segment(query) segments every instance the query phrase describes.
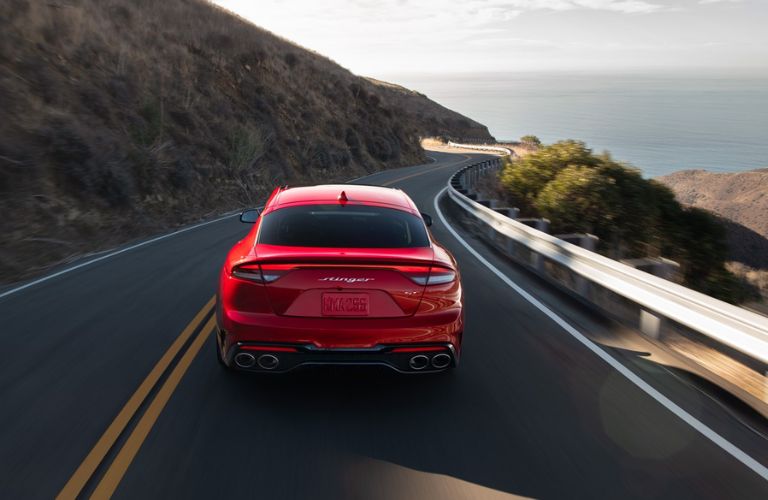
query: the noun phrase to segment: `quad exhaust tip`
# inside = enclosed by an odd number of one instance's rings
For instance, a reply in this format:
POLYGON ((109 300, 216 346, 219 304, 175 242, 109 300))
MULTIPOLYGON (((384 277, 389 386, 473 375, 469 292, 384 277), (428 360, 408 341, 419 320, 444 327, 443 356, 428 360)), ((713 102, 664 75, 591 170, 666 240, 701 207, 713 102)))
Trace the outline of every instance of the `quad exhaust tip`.
POLYGON ((445 368, 449 366, 451 362, 451 357, 447 354, 442 353, 435 355, 432 359, 432 366, 437 369, 441 369, 445 368))
POLYGON ((263 354, 256 359, 253 354, 246 352, 240 352, 235 355, 234 360, 235 363, 239 368, 248 369, 252 368, 256 365, 265 370, 272 370, 278 367, 279 363, 279 359, 275 355, 269 354, 263 354))
POLYGON ((429 365, 429 358, 424 355, 416 355, 410 358, 409 363, 410 367, 415 370, 421 370, 425 368, 429 365))
POLYGON ((262 369, 269 370, 275 369, 279 364, 279 359, 275 355, 269 354, 264 354, 258 357, 258 364, 262 369))
POLYGON ((234 361, 237 366, 241 368, 249 368, 253 367, 256 361, 253 355, 249 353, 245 352, 240 352, 235 355, 234 361))

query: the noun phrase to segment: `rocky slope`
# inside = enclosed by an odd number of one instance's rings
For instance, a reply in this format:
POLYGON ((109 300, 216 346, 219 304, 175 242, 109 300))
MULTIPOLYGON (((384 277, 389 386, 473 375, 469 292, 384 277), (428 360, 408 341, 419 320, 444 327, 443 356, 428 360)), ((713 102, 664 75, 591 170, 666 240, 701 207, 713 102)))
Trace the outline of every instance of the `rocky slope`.
POLYGON ((700 170, 692 170, 680 171, 657 179, 671 188, 681 203, 706 209, 722 217, 727 229, 731 259, 755 268, 768 268, 768 168, 737 173, 716 173, 700 170))
POLYGON ((282 183, 311 183, 342 180, 384 168, 424 162, 419 136, 440 134, 491 139, 485 127, 402 87, 358 77, 326 58, 288 42, 202 0, 5 0, 0 5, 0 198, 2 241, 0 248, 0 281, 14 280, 43 270, 52 263, 227 210, 258 203, 273 186, 282 183))

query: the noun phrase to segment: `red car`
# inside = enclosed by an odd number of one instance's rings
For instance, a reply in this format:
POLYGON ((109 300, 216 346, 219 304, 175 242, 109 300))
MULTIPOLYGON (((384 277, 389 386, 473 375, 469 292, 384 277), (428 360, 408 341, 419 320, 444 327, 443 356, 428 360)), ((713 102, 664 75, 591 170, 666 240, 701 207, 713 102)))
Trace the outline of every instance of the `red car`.
POLYGON ((363 185, 322 185, 312 187, 276 188, 262 211, 248 210, 241 214, 241 221, 255 225, 248 235, 230 250, 220 276, 217 306, 217 357, 225 367, 249 371, 282 372, 304 365, 329 364, 379 364, 407 373, 439 372, 458 365, 464 322, 462 286, 454 257, 434 240, 427 229, 432 218, 419 212, 413 201, 401 190, 363 185))

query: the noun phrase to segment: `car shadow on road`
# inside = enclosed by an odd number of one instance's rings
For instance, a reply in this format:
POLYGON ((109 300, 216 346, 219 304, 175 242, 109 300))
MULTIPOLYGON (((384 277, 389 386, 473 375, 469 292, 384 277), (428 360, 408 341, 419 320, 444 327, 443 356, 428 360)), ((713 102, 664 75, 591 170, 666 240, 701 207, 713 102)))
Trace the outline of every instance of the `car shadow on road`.
MULTIPOLYGON (((462 367, 455 371, 435 374, 403 375, 381 367, 314 367, 283 374, 232 374, 225 389, 227 404, 232 406, 230 425, 268 425, 270 437, 257 443, 260 448, 299 448, 306 458, 297 459, 306 469, 306 481, 314 481, 317 497, 368 498, 402 498, 405 492, 432 491, 441 498, 494 498, 566 496, 578 480, 579 458, 559 451, 556 433, 547 436, 532 430, 527 408, 519 407, 500 393, 474 381, 477 376, 488 377, 482 369, 474 374, 462 367), (572 465, 559 481, 543 480, 564 463, 572 465), (289 443, 271 437, 287 437, 289 443), (361 482, 360 474, 372 476, 361 482), (376 480, 381 474, 390 480, 376 480), (533 455, 524 450, 540 450, 533 455)), ((554 417, 541 415, 541 424, 546 427, 554 417)), ((600 433, 600 429, 587 429, 579 422, 581 431, 600 433)), ((564 408, 557 408, 554 415, 560 415, 564 408)), ((588 466, 590 458, 581 461, 588 466)))

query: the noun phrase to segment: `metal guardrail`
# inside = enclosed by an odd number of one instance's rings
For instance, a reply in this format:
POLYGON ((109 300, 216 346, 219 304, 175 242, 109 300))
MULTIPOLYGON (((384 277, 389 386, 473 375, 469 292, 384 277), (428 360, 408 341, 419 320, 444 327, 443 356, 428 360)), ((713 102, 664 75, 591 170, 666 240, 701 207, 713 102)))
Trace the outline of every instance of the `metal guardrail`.
MULTIPOLYGON (((546 260, 573 272, 584 283, 598 285, 639 306, 641 315, 637 320, 642 330, 644 324, 658 327, 663 319, 667 319, 734 349, 752 359, 768 364, 768 318, 644 272, 562 240, 510 218, 472 199, 466 194, 486 170, 499 168, 500 161, 483 162, 463 168, 451 177, 448 183, 447 192, 451 200, 463 211, 492 232, 491 239, 505 238, 508 242, 523 246, 530 251, 531 267, 540 268, 546 260)), ((504 249, 511 245, 499 245, 504 249)))
POLYGON ((483 144, 479 145, 461 144, 450 141, 447 143, 449 147, 454 147, 459 148, 486 151, 501 153, 505 155, 513 155, 514 153, 511 149, 503 147, 489 145, 483 144))

